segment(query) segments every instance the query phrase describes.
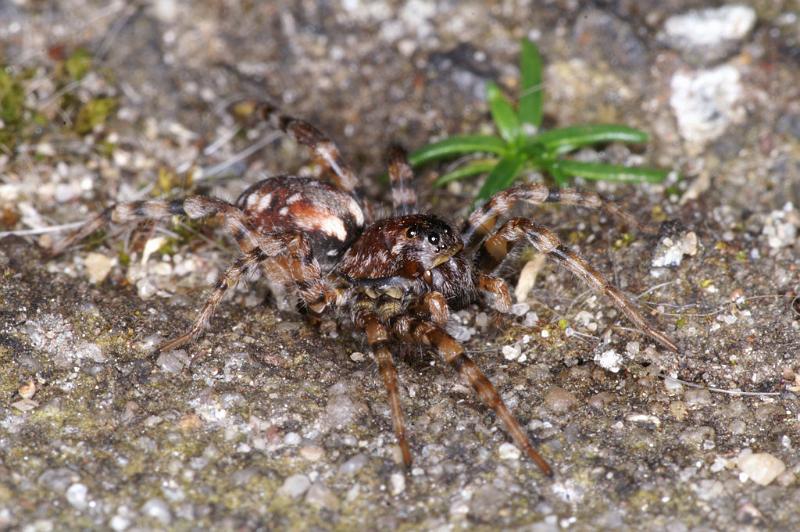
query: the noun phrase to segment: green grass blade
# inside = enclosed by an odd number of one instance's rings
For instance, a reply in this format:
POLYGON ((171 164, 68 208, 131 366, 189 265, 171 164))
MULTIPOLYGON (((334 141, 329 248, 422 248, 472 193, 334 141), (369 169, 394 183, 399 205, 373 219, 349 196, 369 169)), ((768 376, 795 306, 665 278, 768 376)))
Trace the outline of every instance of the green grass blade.
POLYGON ((554 165, 562 174, 592 180, 600 180, 631 183, 660 183, 668 176, 669 170, 642 167, 630 167, 619 165, 583 162, 567 160, 559 160, 554 165))
POLYGON ((489 172, 498 164, 498 159, 484 159, 470 162, 456 169, 441 176, 434 182, 434 186, 440 187, 450 182, 466 177, 489 172))
POLYGON ((649 135, 645 132, 628 126, 609 124, 602 124, 598 125, 585 125, 560 128, 541 133, 529 138, 525 147, 536 144, 543 145, 547 151, 557 154, 564 154, 582 147, 611 142, 620 142, 628 144, 643 144, 649 140, 649 135))
POLYGON ((523 39, 521 43, 520 61, 521 89, 519 100, 518 116, 521 123, 530 124, 537 128, 541 127, 543 112, 542 62, 538 48, 534 43, 527 39, 523 39))
POLYGON ((517 154, 511 154, 501 159, 494 167, 487 177, 477 196, 477 199, 487 199, 497 192, 509 187, 514 181, 519 174, 525 163, 525 159, 517 154))
POLYGON ((509 143, 514 142, 518 139, 520 127, 519 120, 513 107, 496 84, 490 81, 487 85, 487 98, 492 116, 495 123, 501 136, 509 143))
POLYGON ((465 135, 463 136, 454 136, 435 143, 429 144, 410 154, 409 161, 412 166, 419 166, 428 162, 458 155, 470 153, 481 152, 494 153, 500 155, 504 154, 507 147, 505 142, 500 137, 485 135, 465 135))

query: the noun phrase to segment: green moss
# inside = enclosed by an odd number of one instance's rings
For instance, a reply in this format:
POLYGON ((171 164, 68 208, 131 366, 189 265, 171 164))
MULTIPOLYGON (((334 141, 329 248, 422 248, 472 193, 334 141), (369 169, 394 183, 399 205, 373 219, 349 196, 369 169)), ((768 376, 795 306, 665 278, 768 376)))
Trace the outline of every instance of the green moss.
POLYGON ((106 97, 101 97, 86 102, 79 110, 73 127, 76 132, 80 134, 87 134, 91 132, 98 126, 104 124, 109 117, 116 111, 118 104, 116 98, 106 97))
POLYGON ((20 131, 24 127, 25 109, 25 93, 24 88, 19 79, 13 76, 5 68, 0 68, 0 119, 4 125, 0 128, 0 145, 9 150, 13 148, 19 135, 20 131))
POLYGON ((64 62, 64 69, 71 80, 77 81, 82 79, 90 70, 92 66, 92 58, 89 52, 83 48, 79 48, 70 55, 64 62))

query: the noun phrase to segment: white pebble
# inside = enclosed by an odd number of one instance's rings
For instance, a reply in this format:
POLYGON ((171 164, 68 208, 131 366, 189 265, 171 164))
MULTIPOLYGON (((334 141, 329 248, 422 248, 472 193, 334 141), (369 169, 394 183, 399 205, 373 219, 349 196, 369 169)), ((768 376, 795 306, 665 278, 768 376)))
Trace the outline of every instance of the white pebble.
POLYGON ((99 253, 91 252, 86 255, 84 262, 87 274, 91 283, 98 284, 105 280, 112 268, 116 260, 99 253))
POLYGON ((167 525, 171 522, 172 518, 171 512, 168 505, 162 500, 158 498, 150 498, 142 507, 142 513, 149 517, 154 518, 162 524, 167 525))
POLYGON ((396 472, 391 475, 390 479, 391 487, 391 491, 392 495, 398 495, 404 491, 406 487, 405 475, 399 472, 396 472))
POLYGON ((66 498, 70 505, 79 510, 83 510, 87 508, 88 504, 88 489, 83 483, 74 483, 66 490, 66 498))
POLYGON ((522 302, 523 303, 518 303, 511 306, 510 311, 514 315, 519 317, 523 316, 530 310, 530 306, 526 303, 522 302))
POLYGON ((785 464, 778 458, 768 453, 764 453, 745 454, 738 459, 739 470, 755 483, 764 486, 768 485, 786 470, 785 464))
POLYGON ((623 361, 623 357, 613 349, 611 349, 597 355, 595 355, 594 360, 598 365, 607 370, 616 373, 620 371, 623 361))
POLYGON ((680 265, 683 259, 684 255, 695 256, 698 250, 698 242, 696 233, 692 231, 675 238, 667 237, 661 240, 654 254, 651 264, 653 268, 668 267, 674 267, 680 265))
POLYGON ((288 446, 295 446, 300 443, 302 439, 300 435, 295 432, 288 432, 284 438, 284 444, 288 446))
POLYGON ((538 323, 539 319, 537 312, 530 311, 525 314, 524 322, 523 320, 523 325, 527 327, 532 327, 538 323))
POLYGON ((311 485, 310 479, 306 475, 300 474, 289 476, 277 492, 281 495, 287 496, 291 498, 298 498, 308 490, 311 485))
POLYGON ((360 362, 364 360, 365 360, 366 356, 365 357, 364 353, 358 352, 354 352, 350 354, 350 359, 355 362, 360 362))
POLYGON ((520 450, 513 444, 507 442, 500 445, 499 450, 499 455, 501 459, 506 460, 519 460, 521 454, 520 450))
POLYGON ((505 359, 511 361, 517 359, 520 355, 521 350, 519 346, 513 345, 507 345, 502 347, 501 351, 505 359))
POLYGON ((741 103, 743 92, 739 71, 732 65, 723 65, 716 68, 694 72, 679 71, 672 76, 670 103, 676 117, 680 134, 685 140, 694 145, 692 151, 699 151, 705 144, 722 136, 730 124, 742 122, 745 118, 745 111, 741 103))

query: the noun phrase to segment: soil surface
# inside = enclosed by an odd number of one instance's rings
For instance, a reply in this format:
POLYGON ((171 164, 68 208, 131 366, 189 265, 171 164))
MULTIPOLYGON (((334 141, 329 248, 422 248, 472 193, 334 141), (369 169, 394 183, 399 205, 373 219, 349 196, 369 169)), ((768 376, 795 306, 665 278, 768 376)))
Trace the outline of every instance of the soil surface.
MULTIPOLYGON (((448 529, 509 527, 530 530, 617 528, 660 530, 800 529, 800 238, 800 5, 794 0, 755 2, 711 8, 698 1, 443 1, 111 2, 18 0, 0 3, 0 117, 7 135, 0 135, 0 388, 0 529, 448 529), (206 335, 185 349, 149 358, 155 345, 189 327, 215 280, 237 255, 218 224, 172 223, 97 236, 49 262, 43 250, 65 233, 45 229, 81 221, 113 202, 201 193, 231 199, 264 175, 317 172, 305 149, 265 126, 243 130, 227 111, 236 98, 265 98, 314 123, 336 140, 376 201, 389 197, 381 179, 384 148, 395 141, 414 149, 446 135, 492 131, 483 88, 494 79, 512 96, 517 92, 519 39, 534 39, 545 58, 545 126, 614 122, 644 128, 653 138, 637 151, 616 145, 579 152, 578 159, 672 167, 677 172, 659 186, 579 182, 614 199, 657 233, 635 233, 594 211, 557 206, 530 211, 632 297, 657 327, 678 341, 680 353, 665 351, 635 329, 612 305, 552 262, 541 265, 533 285, 506 316, 474 306, 453 315, 449 328, 488 375, 557 473, 548 479, 518 451, 498 422, 451 369, 431 352, 398 348, 396 356, 414 463, 407 473, 399 464, 385 391, 368 346, 348 329, 322 331, 296 314, 275 309, 262 282, 241 286, 223 302, 206 335)), ((480 181, 463 181, 438 190, 430 185, 448 164, 419 171, 424 207, 458 222, 466 215, 480 181)), ((507 281, 515 288, 525 255, 504 270, 507 281)))

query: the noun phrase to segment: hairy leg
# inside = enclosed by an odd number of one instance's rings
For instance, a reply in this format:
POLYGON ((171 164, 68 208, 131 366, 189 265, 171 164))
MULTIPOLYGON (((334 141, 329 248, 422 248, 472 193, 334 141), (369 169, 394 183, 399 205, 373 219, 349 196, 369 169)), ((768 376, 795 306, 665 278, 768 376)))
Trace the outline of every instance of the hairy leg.
POLYGON ((389 336, 386 326, 373 314, 374 302, 370 297, 361 295, 355 303, 354 320, 356 327, 365 332, 367 336, 367 340, 375 355, 378 365, 387 393, 392 416, 393 426, 404 465, 410 467, 412 459, 405 429, 404 417, 400 400, 396 369, 394 365, 392 354, 389 348, 389 336))
POLYGON ((428 321, 406 317, 401 317, 394 321, 392 329, 394 334, 405 341, 432 347, 471 385, 480 399, 496 413, 497 417, 501 419, 517 446, 525 452, 537 465, 544 474, 552 477, 552 469, 535 449, 526 434, 489 380, 476 365, 464 352, 464 348, 440 326, 428 321))
POLYGON ((234 288, 242 278, 252 276, 259 271, 259 266, 265 261, 269 259, 259 248, 252 251, 244 256, 239 257, 226 271, 217 283, 213 291, 207 300, 200 314, 191 327, 186 333, 165 342, 157 347, 153 355, 176 349, 196 340, 208 327, 211 318, 217 307, 229 289, 234 288))
POLYGON ((486 239, 477 254, 476 261, 480 270, 486 272, 493 271, 501 264, 515 244, 522 240, 530 243, 537 251, 547 254, 586 283, 596 291, 609 297, 614 305, 632 322, 649 336, 668 349, 677 352, 678 348, 670 338, 650 325, 637 308, 617 287, 613 285, 597 270, 576 253, 566 248, 552 231, 525 218, 513 218, 505 223, 495 234, 486 239))
POLYGON ((477 277, 477 286, 480 293, 484 300, 489 306, 502 313, 509 313, 511 305, 511 296, 507 285, 504 280, 481 272, 477 277))
POLYGON ((604 200, 595 193, 571 189, 549 188, 542 184, 520 184, 496 194, 469 216, 462 229, 462 239, 468 249, 476 247, 484 238, 492 232, 499 218, 508 214, 518 202, 522 202, 535 205, 546 203, 558 203, 598 209, 602 209, 622 221, 626 224, 641 230, 642 226, 635 218, 610 202, 604 200))
POLYGON ((334 184, 340 189, 346 192, 351 193, 357 189, 358 181, 354 172, 344 160, 338 148, 332 140, 319 130, 308 122, 289 116, 282 115, 279 109, 267 102, 248 100, 235 103, 232 107, 234 113, 245 118, 255 113, 263 120, 280 129, 293 138, 297 142, 310 148, 317 163, 331 172, 334 184))
POLYGON ((417 196, 414 187, 414 175, 411 167, 408 161, 406 152, 402 147, 394 145, 388 150, 387 155, 388 173, 390 178, 393 208, 396 215, 404 215, 416 212, 417 200, 417 196))

